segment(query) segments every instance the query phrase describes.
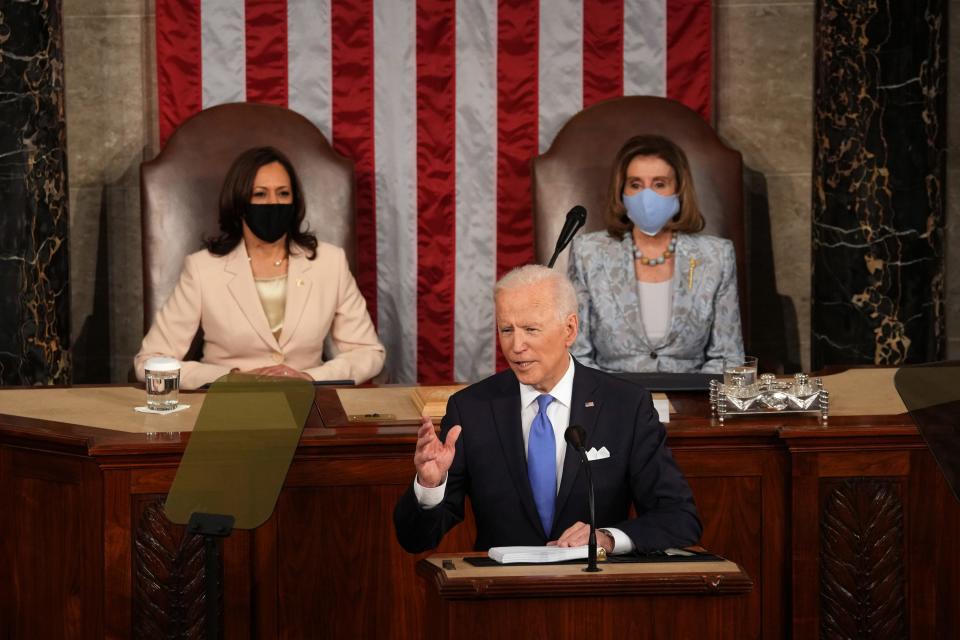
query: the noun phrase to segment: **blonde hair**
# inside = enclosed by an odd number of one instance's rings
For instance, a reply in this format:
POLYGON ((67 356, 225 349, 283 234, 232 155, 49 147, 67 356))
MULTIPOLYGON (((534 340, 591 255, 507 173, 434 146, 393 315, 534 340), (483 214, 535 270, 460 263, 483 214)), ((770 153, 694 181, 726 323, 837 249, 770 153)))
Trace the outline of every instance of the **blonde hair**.
POLYGON ((494 288, 494 298, 502 291, 549 283, 553 287, 554 293, 552 297, 558 318, 563 321, 570 315, 576 315, 578 311, 578 305, 576 292, 572 283, 564 273, 542 265, 529 264, 515 268, 499 279, 494 288))

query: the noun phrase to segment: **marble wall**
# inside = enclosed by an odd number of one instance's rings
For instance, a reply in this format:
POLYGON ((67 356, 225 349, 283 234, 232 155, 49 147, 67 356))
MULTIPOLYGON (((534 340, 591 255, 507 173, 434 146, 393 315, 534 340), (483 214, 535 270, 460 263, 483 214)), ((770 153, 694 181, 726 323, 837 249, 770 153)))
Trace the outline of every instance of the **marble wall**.
MULTIPOLYGON (((70 169, 72 317, 77 378, 125 380, 142 334, 138 174, 139 162, 157 153, 153 47, 154 14, 152 0, 63 0, 70 169)), ((813 147, 813 78, 814 0, 714 0, 715 28, 716 127, 724 141, 744 154, 754 251, 766 251, 773 266, 762 301, 768 311, 754 321, 771 325, 762 352, 774 352, 789 366, 810 367, 811 207, 813 147)), ((948 274, 960 272, 960 87, 949 86, 948 226, 948 274)), ((960 276, 946 281, 948 346, 951 357, 960 357, 960 276)), ((951 0, 951 57, 960 61, 960 0, 951 0)))
POLYGON ((65 153, 63 50, 60 0, 39 0, 35 2, 0 3, 0 204, 0 291, 4 292, 0 309, 0 385, 61 384, 69 381, 69 322, 67 177, 65 153))
POLYGON ((812 325, 814 369, 824 365, 855 363, 895 365, 942 359, 945 354, 944 277, 943 255, 946 121, 946 25, 943 0, 885 3, 820 0, 817 11, 814 98, 813 283, 812 325))
MULTIPOLYGON (((761 293, 767 312, 760 322, 781 323, 784 354, 761 342, 756 351, 784 356, 787 368, 798 362, 804 368, 811 368, 811 273, 814 51, 815 1, 715 0, 717 130, 724 140, 743 153, 746 177, 746 199, 754 233, 754 249, 763 252, 764 226, 769 226, 769 243, 773 256, 773 290, 761 293)), ((946 304, 947 358, 960 358, 960 81, 948 83, 947 116, 946 304)), ((960 66, 960 0, 949 0, 949 58, 960 66)), ((778 338, 776 331, 770 331, 764 338, 778 338)), ((914 3, 901 0, 908 7, 914 3)))

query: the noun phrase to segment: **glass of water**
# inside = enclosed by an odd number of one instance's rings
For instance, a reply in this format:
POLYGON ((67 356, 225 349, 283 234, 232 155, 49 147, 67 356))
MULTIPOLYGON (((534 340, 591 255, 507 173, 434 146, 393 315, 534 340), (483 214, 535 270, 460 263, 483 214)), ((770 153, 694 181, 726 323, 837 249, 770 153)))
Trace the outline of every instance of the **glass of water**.
POLYGON ((753 389, 757 382, 757 375, 758 367, 757 358, 752 356, 746 356, 737 358, 728 358, 724 359, 724 367, 723 371, 724 381, 724 385, 731 387, 737 387, 746 390, 753 389))
POLYGON ((145 376, 147 407, 152 410, 165 411, 174 409, 178 406, 179 400, 180 362, 174 358, 162 357, 156 357, 148 360, 145 364, 145 376))

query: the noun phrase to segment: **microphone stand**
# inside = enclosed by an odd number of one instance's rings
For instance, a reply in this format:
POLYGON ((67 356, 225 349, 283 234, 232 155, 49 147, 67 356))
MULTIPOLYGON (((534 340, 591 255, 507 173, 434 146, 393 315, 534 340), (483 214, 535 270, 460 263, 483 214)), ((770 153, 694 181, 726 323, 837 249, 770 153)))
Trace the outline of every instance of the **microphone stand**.
POLYGON ((602 571, 597 565, 597 549, 595 507, 595 493, 590 462, 586 454, 585 445, 586 434, 584 429, 577 425, 570 425, 564 433, 565 440, 579 455, 582 462, 585 467, 588 486, 589 531, 588 544, 588 564, 584 572, 597 572, 602 571))
POLYGON ((587 572, 598 572, 602 571, 597 564, 597 548, 594 488, 590 463, 583 448, 582 446, 577 450, 586 469, 588 485, 588 500, 589 518, 588 561, 587 567, 582 571, 587 572))

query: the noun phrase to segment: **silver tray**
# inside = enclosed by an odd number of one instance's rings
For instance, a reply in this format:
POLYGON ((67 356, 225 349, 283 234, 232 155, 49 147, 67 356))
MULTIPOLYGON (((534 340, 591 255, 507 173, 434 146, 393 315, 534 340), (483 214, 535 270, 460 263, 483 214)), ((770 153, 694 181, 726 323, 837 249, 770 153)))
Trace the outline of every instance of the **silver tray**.
POLYGON ((772 374, 762 374, 758 383, 744 386, 742 378, 734 378, 735 384, 725 384, 715 380, 710 382, 710 396, 711 412, 721 425, 730 417, 779 415, 786 414, 817 414, 822 425, 828 424, 829 392, 823 388, 822 379, 818 377, 811 379, 805 373, 798 373, 791 379, 778 379, 772 374))

